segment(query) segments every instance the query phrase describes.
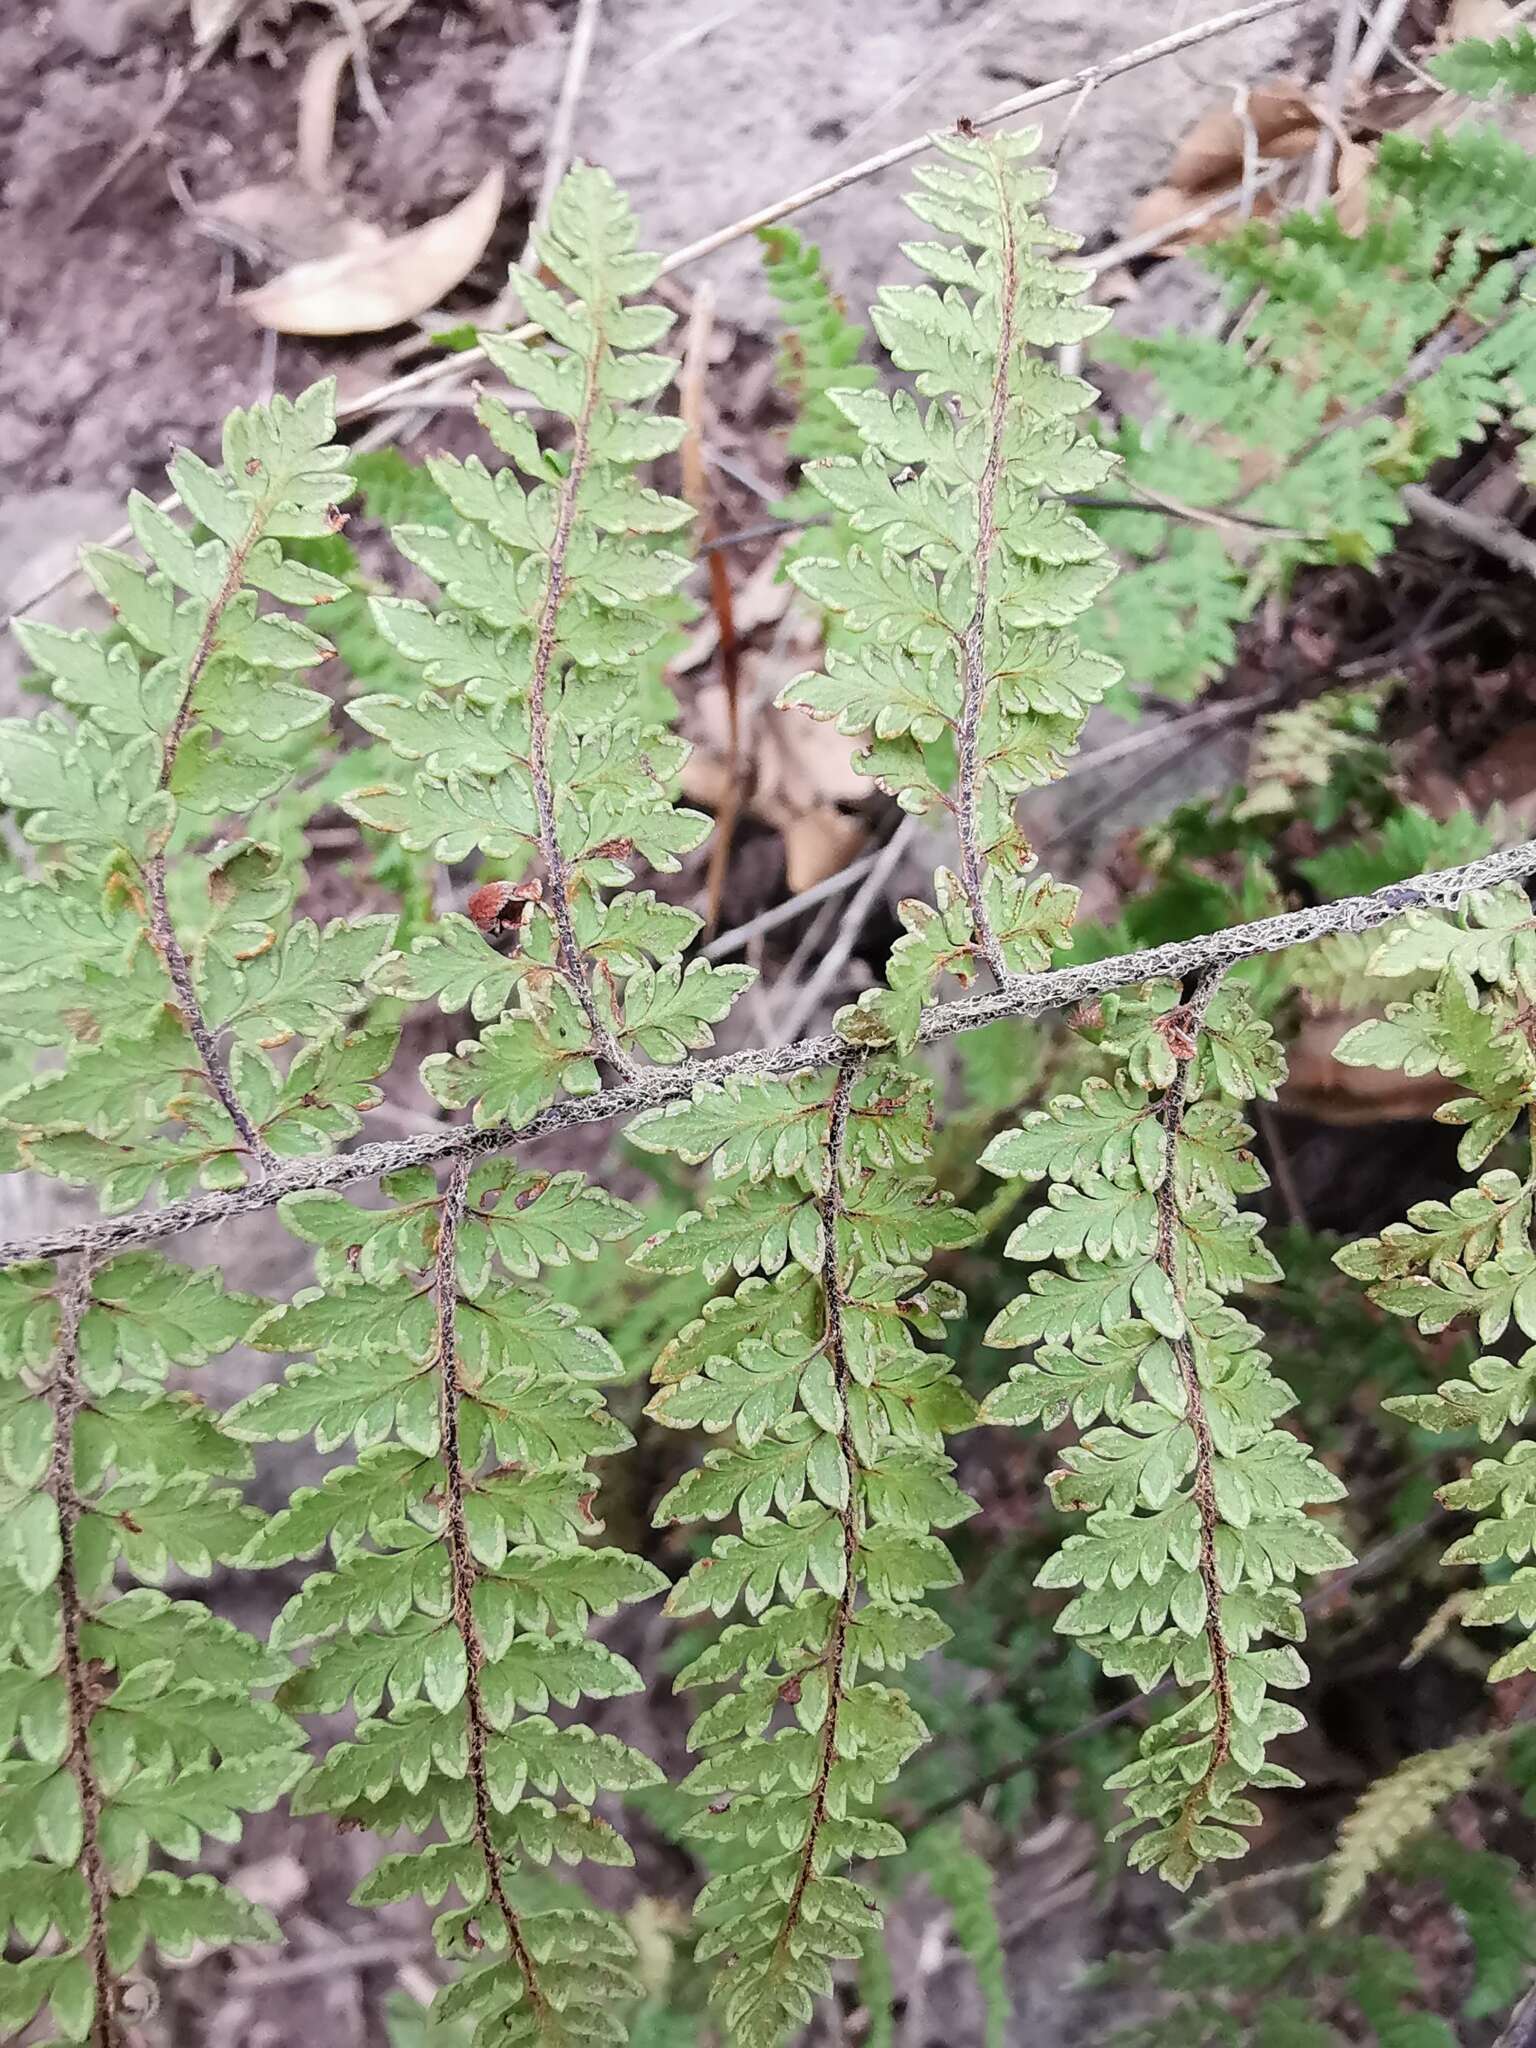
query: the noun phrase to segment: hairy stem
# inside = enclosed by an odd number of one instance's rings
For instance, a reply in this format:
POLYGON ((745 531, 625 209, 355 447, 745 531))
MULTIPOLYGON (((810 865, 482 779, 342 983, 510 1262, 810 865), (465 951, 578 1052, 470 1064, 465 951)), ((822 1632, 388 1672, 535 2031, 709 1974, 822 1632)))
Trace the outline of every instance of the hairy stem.
POLYGON ((976 506, 977 529, 973 566, 975 585, 974 609, 961 643, 963 694, 958 734, 957 817, 962 883, 969 903, 976 939, 999 986, 1007 984, 1008 970, 984 901, 985 857, 980 842, 978 806, 981 778, 981 730, 989 680, 986 664, 986 628, 990 562, 997 542, 996 497, 1002 470, 1013 359, 1017 282, 1016 238, 1006 187, 994 166, 1002 225, 1001 265, 997 288, 999 309, 998 357, 992 392, 988 454, 978 488, 976 506))
POLYGON ((591 989, 586 962, 576 938, 570 904, 570 872, 558 839, 549 754, 548 690, 560 608, 566 589, 566 567, 581 486, 591 461, 591 427, 599 395, 599 374, 605 339, 599 324, 587 366, 581 409, 576 419, 568 469, 560 489, 555 529, 550 545, 548 579, 535 638, 529 688, 530 771, 560 959, 590 1027, 596 1050, 623 1074, 632 1072, 632 1064, 601 1020, 591 989))
MULTIPOLYGON (((410 1167, 497 1153, 572 1126, 598 1124, 689 1097, 695 1088, 748 1077, 780 1078, 849 1060, 850 1046, 833 1032, 779 1046, 750 1048, 726 1055, 641 1071, 622 1084, 559 1102, 518 1128, 455 1126, 399 1141, 368 1144, 348 1153, 293 1162, 270 1172, 265 1184, 169 1203, 147 1214, 114 1218, 0 1243, 0 1268, 85 1251, 102 1255, 270 1207, 288 1193, 336 1188, 410 1167)), ((1412 904, 1451 909, 1469 893, 1536 875, 1536 839, 1494 855, 1366 895, 1318 905, 1133 953, 1031 975, 1011 975, 999 991, 935 1005, 923 1017, 917 1040, 928 1044, 1006 1018, 1030 1018, 1148 980, 1176 979, 1340 933, 1364 933, 1386 925, 1412 904)))
POLYGON ((108 1956, 108 1917, 111 1894, 100 1843, 103 1800, 90 1752, 91 1684, 81 1641, 84 1615, 76 1562, 76 1534, 81 1508, 74 1484, 74 1421, 84 1399, 79 1370, 80 1330, 90 1297, 91 1263, 82 1257, 65 1274, 58 1294, 59 1322, 49 1393, 54 1423, 48 1487, 56 1505, 60 1552, 57 1584, 60 1610, 63 1669, 69 1743, 67 1764, 75 1783, 81 1823, 80 1871, 85 1883, 89 1921, 85 1949, 94 1988, 95 2013, 89 2038, 92 2048, 120 2048, 117 1987, 108 1956))
POLYGON ((465 1704, 469 1780, 473 1802, 473 1833, 484 1863, 488 1894, 504 1923, 510 1951, 518 1967, 530 2005, 538 2011, 546 2005, 537 1968, 526 1942, 519 1917, 505 1891, 502 1856, 494 1841, 486 1756, 489 1727, 478 1677, 485 1659, 471 1605, 478 1572, 470 1546, 464 1503, 465 1481, 459 1438, 460 1390, 456 1333, 458 1239, 465 1212, 471 1162, 463 1158, 454 1164, 440 1208, 432 1284, 436 1326, 441 1451, 445 1474, 445 1540, 449 1555, 454 1621, 463 1646, 466 1667, 465 1704))
POLYGON ((149 937, 160 956, 195 1048, 204 1074, 251 1157, 258 1184, 264 1181, 274 1158, 237 1096, 228 1070, 196 994, 190 963, 174 929, 167 896, 164 852, 154 854, 143 872, 150 909, 149 937))
POLYGON ((843 1209, 842 1172, 851 1095, 857 1068, 851 1060, 840 1067, 831 1105, 827 1151, 827 1192, 818 1205, 823 1231, 822 1278, 825 1312, 823 1345, 831 1363, 842 1418, 839 1435, 847 1497, 841 1514, 845 1579, 834 1610, 825 1657, 828 1692, 816 1778, 812 1787, 808 1821, 795 1878, 779 1938, 779 1952, 786 1952, 801 1915, 806 1892, 814 1875, 818 1845, 826 1818, 830 1777, 838 1756, 837 1739, 847 1657, 847 1639, 854 1609, 859 1531, 859 1466, 847 1409, 850 1380, 843 1316, 846 1299, 839 1268, 837 1236, 843 1209))
MULTIPOLYGON (((167 857, 163 847, 151 855, 143 871, 150 910, 148 934, 163 963, 207 1079, 250 1156, 257 1181, 265 1180, 273 1156, 240 1102, 198 997, 189 961, 171 919, 167 890, 167 857)), ((193 719, 195 692, 214 650, 223 614, 241 587, 246 561, 265 526, 265 506, 258 506, 242 539, 233 545, 224 578, 210 605, 185 675, 181 696, 164 741, 158 786, 164 792, 170 788, 179 751, 193 719)))
MULTIPOLYGON (((1184 1332, 1171 1344, 1185 1392, 1187 1420, 1195 1442, 1193 1493, 1201 1531, 1198 1568, 1205 1595, 1204 1632, 1211 1664, 1210 1687, 1215 1713, 1211 1755, 1205 1770, 1186 1796, 1176 1826, 1185 1834, 1203 1818, 1216 1777, 1230 1755, 1233 1706, 1229 1669, 1229 1649, 1221 1622, 1222 1591, 1215 1544, 1221 1521, 1215 1493, 1215 1453, 1187 1314, 1184 1332)), ((1163 1174, 1157 1197, 1156 1260, 1184 1308, 1178 1272, 1177 1245, 1180 1222, 1177 1185, 1177 1149, 1187 1106, 1190 1077, 1198 1052, 1198 1034, 1224 970, 1216 967, 1202 976, 1189 1003, 1173 1014, 1189 1048, 1178 1052, 1174 1079, 1164 1094, 1159 1112, 1164 1128, 1163 1174)))

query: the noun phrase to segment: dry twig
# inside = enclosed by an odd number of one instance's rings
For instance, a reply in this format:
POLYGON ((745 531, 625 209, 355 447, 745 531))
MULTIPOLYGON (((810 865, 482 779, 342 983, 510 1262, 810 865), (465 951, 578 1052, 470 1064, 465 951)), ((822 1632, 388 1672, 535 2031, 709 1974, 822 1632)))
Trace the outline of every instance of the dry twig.
MULTIPOLYGON (((152 1212, 54 1228, 31 1238, 0 1243, 0 1268, 82 1251, 101 1256, 271 1207, 286 1193, 345 1186, 409 1167, 493 1154, 566 1128, 602 1123, 688 1097, 695 1087, 748 1076, 777 1078, 849 1061, 848 1042, 829 1032, 810 1039, 644 1070, 588 1096, 562 1099, 520 1128, 452 1126, 415 1138, 361 1146, 355 1152, 280 1164, 263 1181, 238 1189, 171 1202, 152 1212)), ((936 1005, 924 1014, 918 1043, 934 1042, 1006 1017, 1031 1018, 1151 979, 1178 979, 1343 932, 1362 933, 1378 929, 1412 906, 1451 909, 1469 893, 1536 876, 1536 840, 1370 894, 1309 907, 1132 953, 1030 975, 1010 975, 998 989, 936 1005)))

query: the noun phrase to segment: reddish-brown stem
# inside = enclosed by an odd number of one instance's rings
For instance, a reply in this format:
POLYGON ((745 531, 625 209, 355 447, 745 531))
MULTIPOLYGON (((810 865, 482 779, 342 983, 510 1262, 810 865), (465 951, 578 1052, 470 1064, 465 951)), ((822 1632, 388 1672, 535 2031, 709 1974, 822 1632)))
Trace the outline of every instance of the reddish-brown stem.
POLYGON ((600 1018, 588 977, 587 966, 575 934, 570 901, 571 873, 558 840, 549 755, 548 687, 555 649, 559 610, 566 590, 566 566, 580 490, 591 459, 591 427, 599 396, 599 373, 606 341, 594 310, 595 331, 580 411, 576 419, 568 468, 560 488, 554 534, 550 543, 548 579, 535 636, 529 687, 530 777, 539 824, 540 844, 550 884, 550 908, 555 923, 559 958, 592 1032, 594 1049, 624 1074, 632 1071, 632 1064, 600 1018))
POLYGON ((245 565, 251 550, 261 536, 265 521, 265 507, 257 509, 245 534, 232 546, 228 566, 219 588, 211 602, 188 666, 179 703, 165 738, 159 780, 160 790, 168 790, 179 751, 193 717, 195 691, 214 649, 223 614, 241 586, 245 565))
POLYGON ((998 283, 999 317, 998 357, 993 383, 988 454, 977 491, 974 610, 961 641, 962 704, 957 736, 958 761, 956 815, 960 849, 961 880, 969 903, 977 943, 1000 987, 1007 982, 1009 972, 984 902, 985 861, 977 807, 981 778, 981 729, 987 697, 986 632, 990 562, 997 541, 996 496, 1002 473, 1014 351, 1017 247, 1006 182, 996 172, 1002 240, 998 283))
POLYGON ((74 1421, 84 1398, 79 1372, 80 1330, 90 1297, 90 1263, 81 1257, 63 1275, 58 1297, 59 1320, 49 1392, 53 1413, 53 1435, 48 1487, 56 1506, 60 1552, 57 1585, 60 1610, 63 1672, 69 1742, 67 1762, 76 1787, 81 1823, 80 1869, 86 1888, 88 1924, 85 1948, 95 1994, 95 2012, 90 2037, 91 2048, 120 2048, 117 1988, 108 1953, 108 1920, 111 1892, 101 1848, 102 1796, 90 1752, 91 1688, 82 1642, 84 1615, 76 1561, 76 1535, 81 1505, 74 1486, 74 1421))
MULTIPOLYGON (((1183 1334, 1173 1340, 1172 1349, 1185 1392, 1186 1418, 1194 1440, 1195 1458, 1192 1488, 1200 1529, 1198 1569, 1205 1595, 1204 1631, 1211 1667, 1209 1682, 1215 1717, 1210 1760, 1183 1802, 1176 1828, 1185 1834, 1202 1819, 1218 1775, 1230 1755, 1233 1713, 1228 1646, 1221 1623, 1222 1590, 1215 1542, 1221 1522, 1215 1494, 1215 1452, 1187 1314, 1183 1334)), ((1177 1021, 1188 1050, 1178 1053, 1174 1078, 1163 1097, 1159 1112, 1164 1128, 1163 1175, 1157 1198, 1157 1236, 1155 1258, 1184 1307, 1176 1254, 1180 1221, 1177 1181, 1177 1149, 1185 1115, 1191 1072, 1198 1053, 1198 1034, 1224 970, 1205 973, 1177 1021)))
POLYGON ((473 1799, 472 1830, 484 1864, 488 1894, 505 1926, 510 1951, 520 1973, 530 2005, 538 2011, 546 2004, 537 1969, 518 1916, 506 1893, 502 1856, 494 1841, 486 1755, 489 1730, 480 1684, 480 1671, 485 1659, 473 1612, 473 1594, 477 1576, 464 1509, 465 1479, 459 1436, 460 1390, 456 1333, 458 1237, 464 1218, 471 1161, 462 1158, 453 1166, 440 1207, 433 1275, 441 1450, 445 1476, 445 1542, 448 1551, 454 1620, 463 1648, 466 1669, 465 1704, 468 1779, 473 1799))
MULTIPOLYGON (((170 914, 166 880, 167 862, 163 846, 151 855, 143 870, 150 911, 148 933, 167 973, 205 1075, 250 1156, 256 1179, 263 1180, 274 1158, 238 1099, 227 1067, 198 998, 190 964, 170 914)), ((263 532, 266 508, 258 508, 244 536, 232 546, 226 573, 212 601, 187 668, 182 693, 164 741, 158 787, 169 791, 179 751, 193 719, 195 691, 215 648, 222 616, 241 586, 246 559, 263 532)))
POLYGON ((780 1952, 786 1952, 801 1915, 808 1886, 814 1875, 819 1839, 827 1817, 829 1780, 838 1756, 838 1729, 847 1659, 847 1640, 854 1610, 859 1539, 859 1488, 861 1471, 848 1414, 850 1379, 843 1316, 846 1303, 838 1255, 838 1224, 843 1212, 842 1171, 851 1095, 858 1068, 850 1062, 840 1067, 831 1105, 827 1151, 827 1188, 818 1205, 823 1229, 822 1278, 825 1311, 824 1348, 830 1360, 842 1418, 839 1436, 847 1495, 841 1515, 844 1565, 843 1584, 834 1609, 824 1660, 828 1687, 816 1778, 812 1786, 807 1827, 779 1939, 780 1952))

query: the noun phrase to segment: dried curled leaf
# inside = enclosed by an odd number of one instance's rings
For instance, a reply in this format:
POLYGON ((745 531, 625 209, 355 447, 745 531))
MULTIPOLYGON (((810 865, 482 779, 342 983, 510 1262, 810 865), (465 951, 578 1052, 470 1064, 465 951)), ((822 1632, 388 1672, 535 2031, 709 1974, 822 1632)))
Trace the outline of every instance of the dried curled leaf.
POLYGON ((498 165, 456 206, 422 226, 376 244, 350 248, 332 256, 296 264, 263 285, 241 295, 236 303, 256 323, 283 333, 322 336, 377 332, 404 322, 434 306, 470 273, 486 251, 500 215, 505 173, 498 165))

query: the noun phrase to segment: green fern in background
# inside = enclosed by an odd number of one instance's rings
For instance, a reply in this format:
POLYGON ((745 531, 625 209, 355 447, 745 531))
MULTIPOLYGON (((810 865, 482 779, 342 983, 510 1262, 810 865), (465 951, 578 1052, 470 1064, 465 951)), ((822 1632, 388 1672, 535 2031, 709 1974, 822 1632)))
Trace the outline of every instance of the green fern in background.
POLYGON ((1156 695, 1193 697, 1235 657, 1237 629, 1266 591, 1283 587, 1301 563, 1375 563, 1408 517, 1401 489, 1520 409, 1536 382, 1536 314, 1507 255, 1530 242, 1534 169, 1524 150, 1489 127, 1439 132, 1428 143, 1386 134, 1368 190, 1369 225, 1348 233, 1330 211, 1251 225, 1207 251, 1207 261, 1247 317, 1233 340, 1171 334, 1152 340, 1108 340, 1103 358, 1151 376, 1162 407, 1150 425, 1124 424, 1114 439, 1129 484, 1147 489, 1148 511, 1091 514, 1092 523, 1134 562, 1095 617, 1095 639, 1156 695), (1470 345, 1418 355, 1427 342, 1464 323, 1478 336, 1470 345), (1159 509, 1160 499, 1195 509, 1195 521, 1159 509))

